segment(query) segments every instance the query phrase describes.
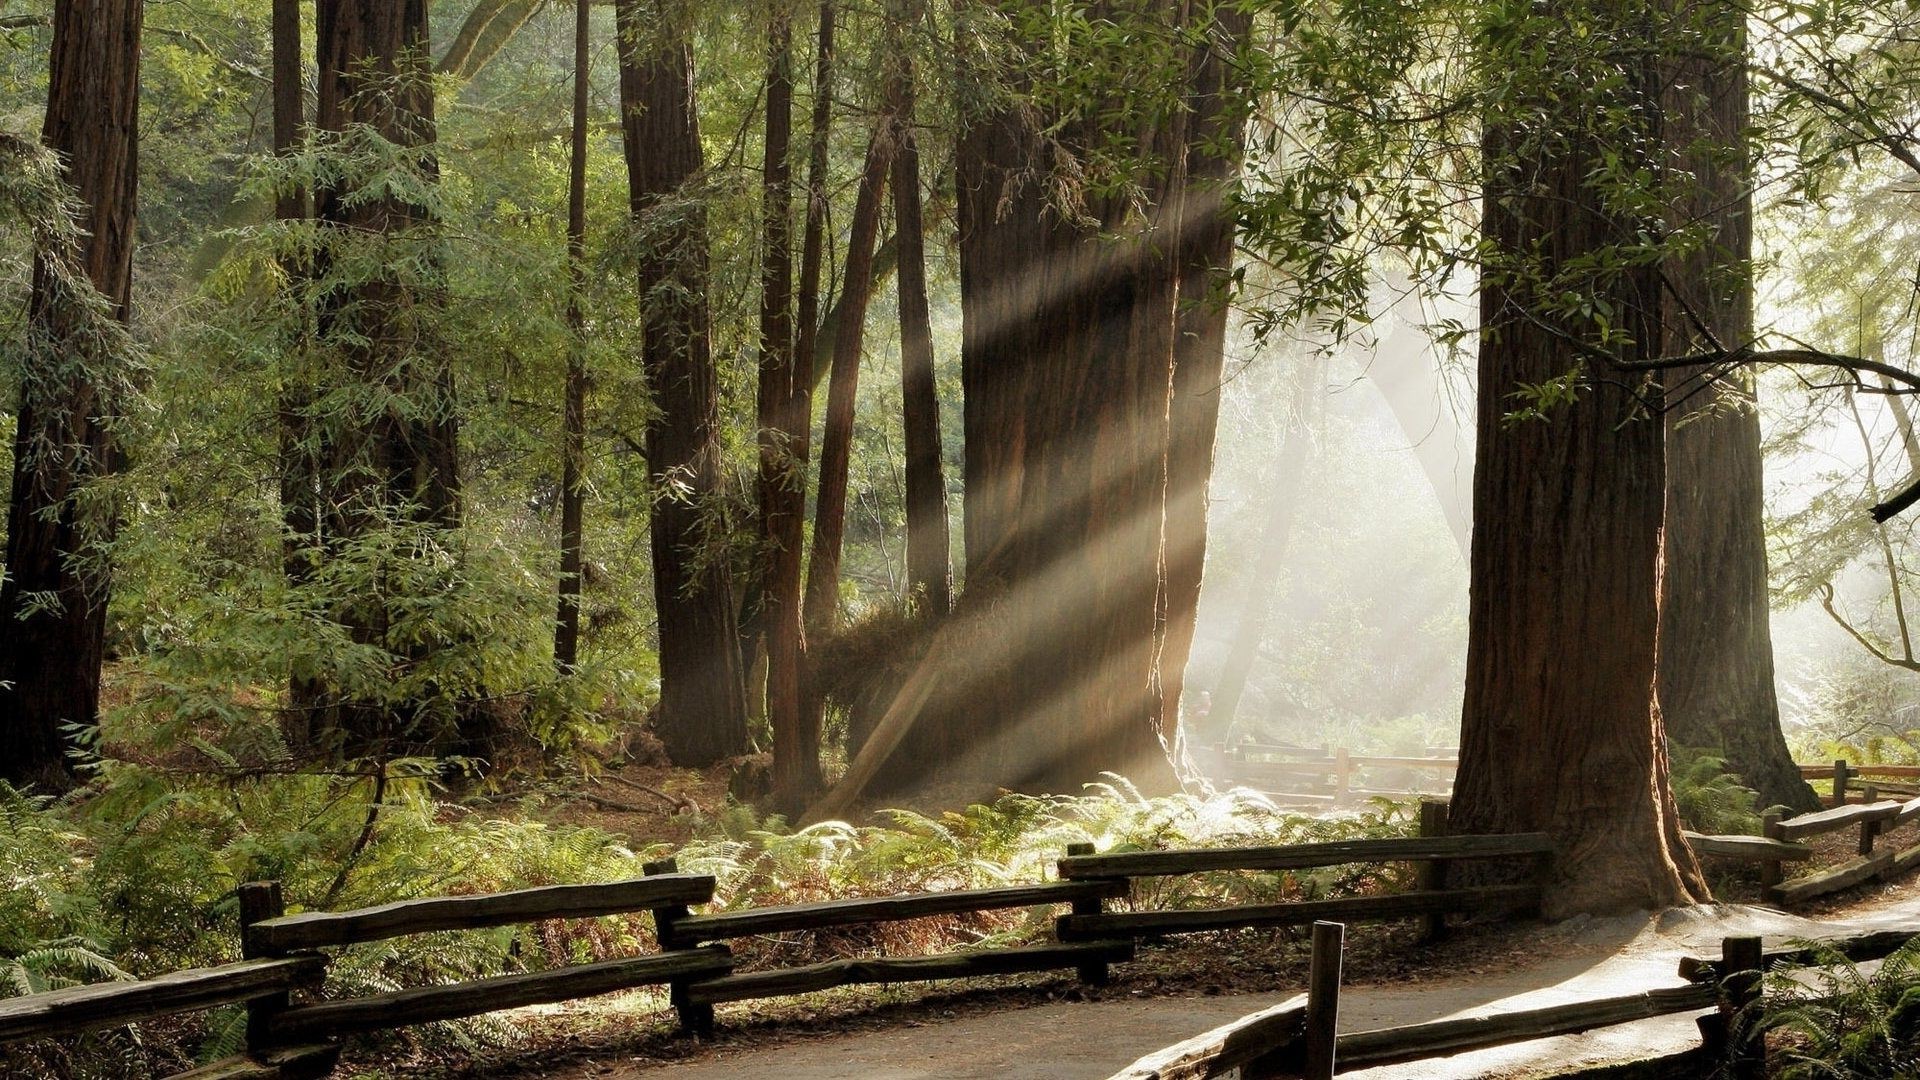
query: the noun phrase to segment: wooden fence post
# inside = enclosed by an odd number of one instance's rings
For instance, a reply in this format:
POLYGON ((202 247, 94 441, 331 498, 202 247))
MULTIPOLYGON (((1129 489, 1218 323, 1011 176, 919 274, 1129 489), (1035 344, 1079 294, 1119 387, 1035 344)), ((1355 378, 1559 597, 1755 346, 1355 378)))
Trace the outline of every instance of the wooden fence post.
MULTIPOLYGON (((686 979, 675 979, 669 982, 670 1001, 678 1016, 681 1032, 700 1038, 711 1038, 714 1028, 714 1010, 713 1005, 689 1001, 686 979)), ((652 909, 660 951, 665 952, 692 947, 698 943, 686 940, 676 930, 677 921, 690 913, 685 904, 672 904, 652 909)), ((670 858, 643 864, 643 875, 652 876, 675 873, 678 869, 676 860, 670 858)))
MULTIPOLYGON (((239 911, 241 950, 244 959, 261 959, 279 955, 264 944, 253 924, 285 915, 285 908, 281 883, 277 881, 256 881, 240 885, 236 891, 239 911)), ((290 995, 286 990, 248 1000, 245 1042, 249 1055, 257 1055, 275 1046, 272 1028, 273 1019, 291 1006, 290 995)))
POLYGON ((1764 1043, 1758 1028, 1749 1023, 1743 1024, 1742 1013, 1760 998, 1762 987, 1764 957, 1761 938, 1755 936, 1723 938, 1721 962, 1722 995, 1721 1012, 1726 1018, 1731 1075, 1736 1080, 1760 1080, 1764 1075, 1764 1043))
MULTIPOLYGON (((1450 802, 1430 799, 1421 801, 1419 813, 1419 836, 1431 838, 1445 837, 1449 834, 1450 802)), ((1418 867, 1416 888, 1423 891, 1438 891, 1445 888, 1447 865, 1445 860, 1424 860, 1418 867)), ((1433 941, 1443 936, 1446 930, 1445 916, 1442 911, 1421 917, 1421 933, 1424 940, 1433 941)))
MULTIPOLYGON (((1880 822, 1868 820, 1861 823, 1857 852, 1861 857, 1872 853, 1876 837, 1880 828, 1880 822)), ((1878 786, 1869 782, 1863 786, 1862 792, 1864 802, 1870 804, 1878 801, 1878 786)))
POLYGON ((1339 806, 1345 805, 1349 802, 1352 771, 1349 749, 1343 746, 1336 749, 1335 756, 1335 778, 1334 805, 1339 806))
MULTIPOLYGON (((1110 982, 1110 964, 1104 959, 1094 959, 1080 963, 1077 967, 1077 973, 1080 980, 1087 985, 1104 986, 1110 982)), ((1099 896, 1072 900, 1070 910, 1075 915, 1097 915, 1103 912, 1103 901, 1099 896)), ((1093 855, 1097 849, 1092 842, 1073 842, 1066 846, 1066 856, 1093 855)))
POLYGON ((1304 1080, 1332 1080, 1335 1069, 1340 987, 1342 975, 1344 944, 1344 923, 1318 921, 1313 924, 1311 956, 1305 1022, 1305 1055, 1304 1080))
POLYGON ((1834 763, 1833 797, 1835 806, 1844 806, 1847 801, 1846 795, 1850 770, 1846 759, 1836 759, 1834 763))
MULTIPOLYGON (((1777 902, 1779 887, 1784 878, 1782 860, 1770 858, 1759 865, 1764 898, 1770 902, 1777 902)), ((1768 839, 1783 842, 1783 815, 1779 809, 1766 811, 1762 816, 1763 834, 1768 839)))

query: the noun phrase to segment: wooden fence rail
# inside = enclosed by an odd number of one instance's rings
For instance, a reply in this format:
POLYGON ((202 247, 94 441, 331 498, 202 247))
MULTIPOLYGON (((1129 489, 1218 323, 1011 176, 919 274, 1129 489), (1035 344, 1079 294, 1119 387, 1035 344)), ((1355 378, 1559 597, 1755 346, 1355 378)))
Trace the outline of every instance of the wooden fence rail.
MULTIPOLYGON (((1131 960, 1136 939, 1231 928, 1301 925, 1331 920, 1420 919, 1428 936, 1441 931, 1447 913, 1537 908, 1552 849, 1545 835, 1449 836, 1444 802, 1423 804, 1418 837, 1280 846, 1100 853, 1076 844, 1057 863, 1057 881, 695 914, 716 895, 713 876, 680 873, 671 860, 647 865, 645 877, 610 883, 549 886, 488 895, 423 898, 343 912, 286 913, 275 882, 241 887, 241 963, 0 1000, 0 1042, 57 1036, 242 1002, 248 1007, 247 1055, 181 1075, 196 1080, 321 1077, 333 1066, 340 1036, 596 995, 648 984, 665 984, 685 1030, 709 1031, 716 1003, 816 991, 849 984, 918 981, 1073 968, 1087 982, 1104 982, 1109 964, 1131 960), (309 1000, 328 963, 323 950, 412 934, 635 913, 651 915, 660 947, 657 953, 345 999, 309 1000), (839 959, 770 971, 738 972, 723 940, 1011 908, 1054 908, 1054 941, 1020 948, 973 950, 934 956, 839 959), (1401 893, 1174 910, 1109 910, 1106 902, 1133 894, 1138 879, 1226 871, 1275 871, 1397 861, 1415 865, 1417 886, 1401 893), (1448 888, 1447 868, 1457 861, 1498 859, 1514 864, 1502 884, 1448 888)), ((1853 804, 1848 786, 1861 772, 1837 761, 1830 769, 1840 796, 1831 810, 1766 823, 1764 836, 1688 836, 1702 854, 1759 861, 1773 898, 1791 902, 1920 865, 1920 848, 1874 850, 1877 837, 1920 816, 1920 798, 1885 802, 1870 782, 1853 804), (1859 858, 1785 882, 1780 867, 1813 858, 1807 838, 1846 828, 1860 828, 1859 858)), ((1295 1020, 1283 1009, 1216 1036, 1209 1061, 1252 1059, 1250 1047, 1289 1039, 1295 1020)), ((1544 1013, 1524 1023, 1549 1026, 1684 1004, 1693 998, 1662 993, 1600 1003, 1585 1013, 1544 1013)), ((1361 757, 1337 749, 1321 753, 1348 777, 1357 766, 1447 770, 1454 762, 1440 757, 1361 757)), ((1425 1026, 1405 1046, 1436 1047, 1479 1038, 1488 1025, 1425 1026)), ((1372 1060, 1398 1044, 1370 1032, 1340 1037, 1349 1061, 1372 1060)), ((1162 1063, 1181 1076, 1174 1062, 1201 1052, 1189 1046, 1162 1063)))
POLYGON ((1429 748, 1424 755, 1369 755, 1353 753, 1348 747, 1314 748, 1272 744, 1240 743, 1199 752, 1213 776, 1228 783, 1261 791, 1279 802, 1306 804, 1343 805, 1369 797, 1411 798, 1448 795, 1453 775, 1458 767, 1456 748, 1429 748), (1391 770, 1380 775, 1371 785, 1356 782, 1379 770, 1391 770))
POLYGON ((46 1037, 237 1002, 248 1004, 247 1056, 186 1075, 198 1080, 325 1075, 342 1036, 601 994, 647 984, 666 984, 683 1028, 698 1033, 710 1030, 716 1003, 816 991, 856 983, 892 983, 1072 968, 1087 982, 1104 982, 1108 965, 1133 958, 1135 938, 1209 929, 1303 924, 1326 918, 1371 919, 1434 917, 1447 912, 1536 905, 1550 846, 1544 836, 1446 836, 1444 806, 1422 813, 1424 837, 1289 846, 1097 854, 1087 845, 1073 845, 1058 863, 1058 880, 1031 884, 816 902, 695 915, 689 907, 712 902, 717 884, 712 876, 680 873, 671 861, 649 864, 643 878, 602 884, 553 886, 486 895, 425 898, 342 912, 286 913, 277 883, 252 883, 240 888, 242 963, 148 980, 0 1000, 0 1041, 46 1037), (322 950, 406 935, 645 911, 652 916, 659 953, 335 1000, 295 1000, 292 992, 318 985, 328 959, 322 950), (842 959, 770 971, 736 973, 724 940, 1001 909, 1059 907, 1053 943, 931 956, 842 959), (1406 893, 1173 911, 1108 911, 1105 902, 1130 895, 1137 878, 1226 870, 1270 870, 1411 861, 1421 867, 1420 887, 1406 893), (1463 859, 1511 859, 1526 882, 1492 887, 1447 889, 1443 882, 1446 864, 1463 859))
POLYGON ((1836 954, 1856 962, 1882 958, 1920 935, 1919 927, 1900 931, 1882 931, 1808 947, 1762 952, 1759 937, 1724 938, 1719 958, 1685 957, 1679 970, 1685 985, 1656 987, 1636 993, 1538 1008, 1346 1033, 1325 1018, 1337 1015, 1339 958, 1320 954, 1340 949, 1340 934, 1318 933, 1309 995, 1265 1009, 1148 1055, 1112 1076, 1109 1080, 1201 1080, 1235 1073, 1244 1078, 1292 1077, 1325 1080, 1342 1071, 1426 1059, 1531 1040, 1571 1034, 1666 1015, 1698 1012, 1703 1045, 1686 1053, 1699 1066, 1698 1075, 1760 1076, 1759 1046, 1733 1039, 1733 1017, 1758 999, 1763 970, 1817 964, 1836 954))
MULTIPOLYGON (((1900 850, 1876 847, 1881 836, 1905 824, 1920 820, 1920 796, 1902 801, 1882 799, 1876 782, 1862 785, 1860 802, 1841 801, 1827 809, 1785 819, 1775 810, 1763 816, 1762 836, 1704 836, 1688 832, 1688 842, 1698 854, 1760 863, 1766 901, 1788 907, 1872 880, 1895 877, 1920 866, 1920 843, 1900 850), (1858 828, 1856 858, 1785 881, 1784 863, 1810 861, 1815 852, 1803 842, 1817 836, 1858 828)), ((1819 767, 1838 777, 1858 776, 1842 760, 1829 767, 1819 767)), ((1817 767, 1802 766, 1804 773, 1817 767)), ((1843 785, 1840 798, 1847 798, 1843 785)))

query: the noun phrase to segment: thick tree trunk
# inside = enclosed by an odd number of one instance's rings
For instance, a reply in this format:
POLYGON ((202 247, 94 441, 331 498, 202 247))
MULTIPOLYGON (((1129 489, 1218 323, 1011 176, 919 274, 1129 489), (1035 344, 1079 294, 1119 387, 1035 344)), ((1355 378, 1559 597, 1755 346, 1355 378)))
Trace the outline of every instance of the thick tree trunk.
POLYGON ((586 191, 590 70, 590 0, 576 0, 576 14, 572 117, 569 174, 567 242, 568 293, 566 320, 570 335, 564 391, 562 449, 561 534, 557 616, 554 651, 556 668, 563 674, 574 671, 578 660, 583 561, 583 526, 586 454, 585 404, 588 379, 586 368, 587 342, 584 323, 586 191))
POLYGON ((793 90, 791 13, 783 4, 770 14, 762 204, 762 260, 758 402, 759 450, 758 496, 763 578, 756 617, 765 635, 767 659, 766 708, 773 736, 773 784, 776 805, 793 812, 817 792, 821 782, 817 731, 804 724, 800 680, 800 593, 811 392, 798 364, 794 336, 791 213, 792 194, 791 141, 793 90))
MULTIPOLYGON (((951 604, 950 540, 933 344, 928 307, 915 99, 910 49, 902 42, 889 75, 889 109, 896 127, 892 180, 895 228, 900 250, 897 284, 901 349, 907 543, 907 582, 912 603, 925 615, 936 618, 946 615, 951 604)), ((918 18, 918 5, 910 2, 895 4, 894 19, 904 30, 918 18)))
MULTIPOLYGON (((1774 681, 1763 501, 1761 431, 1748 373, 1716 382, 1685 402, 1675 401, 1667 419, 1667 483, 1658 694, 1671 742, 1715 751, 1767 803, 1807 812, 1821 805, 1792 760, 1781 730, 1774 681)), ((1709 229, 1707 243, 1666 271, 1677 301, 1664 323, 1663 354, 1674 355, 1749 343, 1753 330, 1751 169, 1743 153, 1749 99, 1743 13, 1704 7, 1693 18, 1710 22, 1697 28, 1708 53, 1673 63, 1664 87, 1666 142, 1676 156, 1687 189, 1673 207, 1675 229, 1709 229)), ((1698 385, 1701 373, 1681 371, 1668 377, 1682 393, 1698 385)))
POLYGON ((1165 716, 1178 716, 1196 624, 1206 552, 1208 491, 1218 422, 1227 335, 1235 232, 1233 200, 1244 150, 1245 120, 1230 102, 1228 68, 1250 31, 1250 16, 1239 8, 1219 8, 1207 47, 1197 50, 1191 80, 1192 136, 1188 142, 1188 178, 1180 193, 1179 303, 1167 467, 1166 520, 1166 631, 1160 660, 1165 716))
MULTIPOLYGON (((320 471, 323 543, 332 558, 369 536, 397 525, 441 531, 457 528, 460 516, 459 421, 452 369, 433 335, 435 291, 418 288, 417 276, 374 270, 336 287, 321 301, 318 327, 322 345, 338 358, 337 387, 356 398, 377 397, 376 403, 313 418, 320 471)), ((389 143, 412 149, 431 146, 435 138, 434 97, 426 46, 429 39, 426 0, 354 1, 319 6, 317 22, 318 128, 332 133, 367 128, 389 143)), ((350 756, 453 749, 469 735, 444 702, 383 700, 346 702, 324 715, 331 739, 350 756)), ((368 244, 421 245, 434 223, 432 209, 391 192, 371 198, 351 179, 315 192, 315 217, 330 233, 329 245, 365 257, 368 244)), ((358 595, 341 598, 340 617, 360 643, 380 647, 415 665, 448 642, 402 629, 406 618, 390 597, 358 595)), ((437 176, 437 162, 425 155, 415 165, 429 182, 437 176)))
POLYGON ((747 746, 746 711, 729 561, 713 540, 722 480, 717 370, 711 357, 705 213, 689 186, 703 171, 691 43, 661 18, 646 26, 637 0, 621 0, 616 9, 620 43, 623 129, 633 212, 645 236, 638 284, 645 309, 643 363, 656 412, 646 431, 646 456, 658 490, 650 522, 654 591, 658 613, 662 694, 656 731, 676 764, 700 766, 743 751, 747 746))
MULTIPOLYGON (((1603 373, 1545 421, 1511 422, 1514 391, 1559 377, 1575 362, 1564 335, 1592 333, 1589 326, 1560 326, 1527 282, 1535 275, 1564 274, 1623 235, 1589 182, 1608 147, 1581 126, 1585 116, 1526 128, 1490 122, 1483 137, 1488 165, 1482 228, 1495 253, 1483 271, 1469 639, 1460 769, 1453 805, 1454 829, 1469 833, 1547 832, 1558 846, 1545 910, 1551 916, 1665 906, 1706 897, 1694 857, 1681 840, 1667 776, 1663 729, 1655 695, 1660 535, 1664 493, 1664 426, 1644 415, 1626 380, 1603 373)), ((1585 281, 1642 350, 1656 346, 1661 299, 1654 271, 1631 267, 1613 278, 1585 281)), ((1644 152, 1630 131, 1605 136, 1623 154, 1644 152)), ((1536 15, 1569 26, 1575 14, 1535 7, 1536 15)), ((1582 88, 1570 90, 1563 99, 1580 103, 1582 88)))
POLYGON ((118 409, 113 368, 120 360, 88 330, 94 318, 128 319, 137 194, 137 117, 142 6, 137 0, 63 0, 54 6, 48 101, 41 138, 63 158, 63 174, 79 205, 83 234, 71 248, 36 251, 29 319, 33 342, 25 357, 14 445, 4 585, 0 585, 0 780, 60 790, 73 782, 62 723, 93 724, 97 713, 110 581, 103 545, 112 541, 115 521, 111 507, 84 505, 87 485, 117 468, 118 452, 109 429, 118 409), (106 312, 76 291, 82 281, 90 282, 106 312))

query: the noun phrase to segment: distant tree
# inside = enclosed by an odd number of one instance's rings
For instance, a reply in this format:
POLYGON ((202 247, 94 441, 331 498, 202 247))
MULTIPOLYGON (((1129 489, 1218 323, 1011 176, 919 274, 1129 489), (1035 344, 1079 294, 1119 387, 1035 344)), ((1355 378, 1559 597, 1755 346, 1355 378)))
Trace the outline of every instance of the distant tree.
MULTIPOLYGON (((872 265, 882 211, 887 175, 893 152, 891 124, 884 118, 874 126, 860 175, 847 245, 846 266, 838 308, 839 321, 834 331, 832 368, 822 429, 812 548, 805 581, 804 630, 810 651, 838 627, 841 619, 840 577, 859 376, 864 346, 865 325, 872 286, 872 265)), ((798 746, 816 746, 826 704, 817 680, 808 677, 803 684, 802 718, 798 746)))
POLYGON ((680 765, 702 766, 746 750, 746 707, 731 576, 718 504, 722 482, 718 373, 711 354, 706 213, 697 184, 704 171, 692 42, 676 15, 650 10, 638 0, 618 0, 616 11, 620 57, 621 109, 632 213, 640 230, 639 289, 645 316, 642 364, 654 407, 645 431, 645 454, 655 493, 649 528, 659 638, 661 693, 656 729, 671 758, 680 765))
MULTIPOLYGON (((1217 120, 1225 95, 1196 91, 1195 40, 1222 49, 1211 13, 1183 25, 1178 5, 1146 2, 1115 6, 1111 18, 1043 35, 1036 20, 980 18, 991 29, 954 61, 977 91, 958 131, 957 182, 961 292, 966 593, 832 795, 811 813, 836 813, 871 782, 887 788, 932 780, 1069 791, 1109 770, 1125 774, 1146 789, 1170 789, 1179 675, 1164 667, 1169 612, 1167 512, 1173 417, 1189 407, 1174 402, 1182 304, 1218 304, 1222 248, 1217 231, 1191 249, 1182 247, 1187 207, 1222 206, 1224 166, 1199 168, 1193 192, 1187 190, 1193 134, 1211 130, 1210 151, 1232 161, 1232 131, 1217 120), (1050 80, 1063 69, 1078 72, 1069 89, 1050 80), (1183 297, 1187 280, 1205 289, 1206 297, 1183 297)), ((1193 479, 1210 465, 1211 432, 1179 452, 1184 508, 1205 505, 1193 479)), ((1217 385, 1197 359, 1191 389, 1210 394, 1217 385)))
POLYGON ((60 0, 53 8, 48 96, 41 141, 61 157, 61 178, 71 190, 79 231, 42 224, 43 245, 36 251, 15 425, 4 584, 0 586, 0 779, 58 789, 71 785, 73 775, 62 724, 92 724, 97 716, 111 575, 105 551, 117 528, 117 511, 93 492, 95 483, 118 469, 120 453, 112 428, 124 408, 125 335, 107 322, 128 320, 136 221, 138 112, 143 4, 136 0, 60 0))
MULTIPOLYGON (((297 589, 311 584, 320 550, 320 475, 310 418, 315 387, 292 371, 279 390, 278 407, 279 446, 279 491, 282 527, 282 566, 288 583, 297 589)), ((273 152, 281 157, 295 153, 307 135, 301 6, 297 0, 274 0, 271 15, 273 128, 273 152)), ((289 678, 285 729, 291 743, 304 746, 312 737, 312 722, 326 695, 323 681, 298 671, 289 678)), ((303 183, 282 183, 275 201, 274 218, 283 223, 306 221, 310 216, 309 193, 303 183)), ((283 274, 298 287, 306 286, 310 268, 296 255, 283 260, 283 274)), ((305 345, 306 322, 289 332, 294 349, 305 345)))
POLYGON ((567 296, 566 321, 569 334, 563 401, 561 520, 559 598, 554 645, 555 666, 564 674, 576 668, 579 647, 583 559, 586 442, 587 342, 584 311, 591 24, 591 0, 576 0, 567 216, 567 296))
MULTIPOLYGON (((792 232, 792 137, 793 79, 792 12, 784 2, 770 12, 763 167, 760 338, 757 409, 759 448, 757 492, 762 578, 755 619, 764 636, 767 658, 766 708, 773 738, 773 782, 776 801, 785 808, 799 808, 820 784, 818 738, 804 713, 801 689, 801 572, 812 386, 798 360, 795 332, 792 232)), ((826 44, 817 63, 831 63, 831 10, 822 13, 826 44)), ((817 291, 805 317, 817 316, 818 258, 816 253, 809 287, 817 291)))
MULTIPOLYGON (((1704 367, 1675 371, 1668 376, 1667 478, 1660 608, 1658 698, 1669 739, 1677 745, 1712 749, 1767 805, 1778 804, 1803 812, 1821 805, 1795 765, 1782 733, 1775 690, 1770 618, 1760 423, 1750 370, 1715 373, 1704 367)), ((1700 47, 1670 65, 1663 82, 1665 135, 1684 189, 1670 204, 1675 234, 1698 236, 1698 242, 1670 261, 1664 283, 1671 296, 1659 349, 1667 355, 1697 354, 1746 345, 1753 339, 1752 174, 1746 151, 1749 106, 1745 14, 1729 7, 1700 7, 1687 36, 1700 47)))
POLYGON ((950 543, 938 397, 934 368, 934 350, 928 305, 919 148, 911 40, 922 10, 916 0, 895 0, 890 15, 892 62, 886 71, 888 111, 894 125, 892 177, 894 215, 899 251, 897 284, 901 350, 908 589, 913 603, 928 617, 945 616, 951 604, 950 543))

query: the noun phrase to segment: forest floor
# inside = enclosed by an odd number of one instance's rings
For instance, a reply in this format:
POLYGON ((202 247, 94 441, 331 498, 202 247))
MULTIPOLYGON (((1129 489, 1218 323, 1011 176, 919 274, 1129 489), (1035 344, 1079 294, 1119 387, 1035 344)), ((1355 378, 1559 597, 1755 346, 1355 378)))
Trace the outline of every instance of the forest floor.
MULTIPOLYGON (((660 994, 646 991, 519 1014, 524 1039, 432 1074, 560 1080, 631 1078, 667 1080, 985 1077, 1070 1078, 1108 1076, 1138 1057, 1293 996, 1304 984, 1308 948, 1300 932, 1235 930, 1143 945, 1136 961, 1115 966, 1110 986, 1082 987, 1071 973, 1013 976, 956 984, 860 988, 719 1007, 717 1038, 702 1043, 676 1035, 660 994)), ((1466 925, 1434 944, 1418 942, 1412 926, 1361 925, 1350 932, 1341 1027, 1354 1030, 1547 1005, 1676 985, 1679 956, 1715 952, 1725 934, 1758 933, 1773 939, 1840 935, 1879 925, 1920 924, 1920 878, 1864 887, 1795 915, 1744 905, 1758 892, 1752 879, 1736 875, 1715 881, 1716 894, 1732 903, 1607 919, 1466 925)), ((1541 1075, 1576 1065, 1635 1059, 1698 1044, 1691 1015, 1682 1015, 1451 1058, 1441 1071, 1432 1062, 1346 1074, 1378 1079, 1541 1075)), ((726 770, 703 773, 628 765, 619 781, 581 786, 600 798, 558 802, 555 817, 627 833, 637 841, 684 840, 687 820, 671 802, 676 797, 714 808, 726 801, 726 770)), ((1823 862, 1851 855, 1836 849, 1823 862)))

